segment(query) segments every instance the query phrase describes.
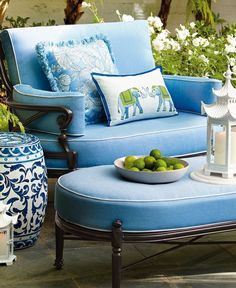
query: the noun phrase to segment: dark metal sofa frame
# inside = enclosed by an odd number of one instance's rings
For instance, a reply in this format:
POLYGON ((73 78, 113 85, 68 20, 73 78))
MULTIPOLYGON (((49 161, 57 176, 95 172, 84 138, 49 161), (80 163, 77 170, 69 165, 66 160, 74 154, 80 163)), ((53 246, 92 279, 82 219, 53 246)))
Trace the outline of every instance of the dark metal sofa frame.
POLYGON ((76 240, 82 240, 103 241, 110 242, 112 246, 112 288, 121 288, 121 271, 129 268, 148 259, 174 250, 187 245, 225 244, 235 244, 236 241, 196 241, 203 237, 212 234, 226 232, 236 229, 236 221, 229 221, 229 222, 205 225, 189 228, 184 228, 172 230, 145 232, 126 232, 122 230, 122 222, 118 219, 111 224, 111 231, 107 232, 86 228, 66 221, 62 218, 61 218, 56 211, 55 221, 56 229, 56 253, 55 266, 59 271, 63 265, 63 259, 64 239, 76 240), (121 266, 122 262, 121 259, 122 245, 124 243, 149 243, 170 244, 175 246, 169 248, 124 267, 121 266), (184 238, 192 238, 187 241, 178 241, 184 238))
POLYGON ((16 110, 20 110, 35 111, 34 114, 24 121, 23 125, 26 127, 31 123, 36 120, 51 112, 58 112, 60 113, 57 119, 57 124, 60 130, 60 134, 58 137, 58 142, 62 148, 62 152, 50 152, 44 151, 45 157, 51 159, 66 159, 68 168, 67 170, 48 170, 49 177, 57 177, 64 173, 72 171, 76 169, 77 152, 70 150, 67 137, 67 129, 73 118, 73 112, 69 109, 65 107, 61 106, 51 106, 31 105, 18 103, 14 102, 12 98, 13 86, 9 79, 7 71, 5 64, 5 57, 1 42, 0 43, 0 73, 2 81, 6 89, 7 97, 6 103, 17 116, 16 110))

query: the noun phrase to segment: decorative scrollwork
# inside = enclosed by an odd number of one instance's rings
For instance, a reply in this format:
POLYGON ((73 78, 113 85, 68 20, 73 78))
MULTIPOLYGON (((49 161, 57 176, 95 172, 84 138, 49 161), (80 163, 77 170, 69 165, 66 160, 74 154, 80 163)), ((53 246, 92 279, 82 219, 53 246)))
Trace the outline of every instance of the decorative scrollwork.
MULTIPOLYGON (((21 146, 19 144, 14 150, 13 147, 0 147, 0 163, 3 163, 0 167, 0 200, 3 200, 7 204, 12 204, 9 211, 11 213, 19 213, 18 221, 14 228, 14 244, 16 249, 19 249, 31 246, 35 243, 39 234, 44 219, 47 200, 47 180, 46 169, 42 149, 38 139, 36 142, 21 146), (17 151, 17 158, 16 155, 16 149, 17 151)), ((0 138, 0 145, 1 143, 1 136, 0 138)))

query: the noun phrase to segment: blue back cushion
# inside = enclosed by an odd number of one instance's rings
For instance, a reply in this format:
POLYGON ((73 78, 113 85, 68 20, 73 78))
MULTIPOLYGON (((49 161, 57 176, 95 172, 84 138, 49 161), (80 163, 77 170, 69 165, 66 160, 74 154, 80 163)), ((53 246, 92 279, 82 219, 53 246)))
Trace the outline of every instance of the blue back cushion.
POLYGON ((8 64, 10 77, 13 85, 19 83, 28 84, 35 88, 47 90, 51 90, 49 83, 41 68, 36 56, 35 49, 36 44, 41 41, 64 41, 72 39, 79 40, 101 33, 106 36, 110 42, 116 65, 120 74, 128 74, 137 73, 154 68, 154 61, 152 55, 147 21, 142 20, 131 22, 118 22, 112 23, 84 24, 53 26, 18 28, 4 30, 0 35, 8 64))

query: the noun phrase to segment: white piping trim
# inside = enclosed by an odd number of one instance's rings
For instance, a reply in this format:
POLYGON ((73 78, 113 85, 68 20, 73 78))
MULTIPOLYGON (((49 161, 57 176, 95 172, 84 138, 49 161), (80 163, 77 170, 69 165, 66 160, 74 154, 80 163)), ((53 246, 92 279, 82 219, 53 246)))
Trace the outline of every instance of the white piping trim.
MULTIPOLYGON (((58 186, 65 190, 65 191, 75 195, 82 198, 90 199, 99 201, 104 202, 116 202, 135 203, 148 203, 146 202, 153 203, 172 202, 176 202, 186 200, 198 199, 209 198, 227 196, 232 195, 236 195, 236 191, 234 192, 227 192, 219 194, 210 195, 206 196, 199 196, 185 197, 176 199, 172 199, 152 200, 137 200, 115 199, 101 198, 97 197, 89 196, 85 194, 78 193, 78 191, 71 190, 60 183, 61 179, 64 176, 61 176, 58 180, 57 182, 58 186)), ((98 183, 96 183, 97 185, 97 187, 99 187, 98 183)))
MULTIPOLYGON (((190 129, 200 129, 206 127, 205 125, 202 126, 197 126, 186 128, 180 128, 176 129, 159 131, 142 133, 139 134, 129 135, 121 137, 117 136, 118 137, 113 137, 98 139, 83 139, 82 137, 79 139, 72 139, 74 137, 70 137, 72 138, 67 140, 69 141, 67 142, 91 142, 100 141, 115 140, 113 139, 118 140, 123 139, 136 137, 150 135, 156 134, 159 135, 159 134, 171 132, 176 131, 182 131, 190 129)), ((47 142, 54 142, 58 140, 54 139, 48 139, 40 138, 40 136, 41 135, 37 135, 38 139, 39 137, 40 139, 40 141, 47 142)), ((85 129, 85 136, 86 134, 86 127, 85 129)), ((108 126, 107 128, 109 128, 108 126)))
POLYGON ((76 92, 73 93, 76 95, 71 95, 72 93, 68 95, 69 94, 65 95, 66 92, 54 91, 46 91, 45 89, 45 93, 52 93, 50 94, 59 93, 64 93, 64 95, 62 96, 44 96, 33 94, 28 93, 21 91, 18 89, 17 88, 18 85, 23 85, 29 87, 37 93, 37 90, 40 91, 44 92, 44 90, 38 89, 33 89, 31 85, 23 84, 17 84, 12 88, 20 95, 22 95, 30 97, 35 98, 35 97, 45 99, 65 99, 63 98, 67 99, 70 98, 79 97, 83 98, 86 97, 82 94, 76 94, 76 92))
POLYGON ((89 142, 100 141, 104 141, 116 139, 123 139, 137 137, 149 135, 157 134, 157 135, 165 133, 168 133, 176 131, 182 131, 192 129, 199 129, 207 126, 204 125, 202 126, 195 127, 197 126, 185 128, 172 129, 159 131, 151 132, 146 132, 138 134, 129 135, 121 137, 111 137, 99 139, 82 139, 77 141, 77 139, 73 141, 72 139, 68 139, 68 142, 72 141, 75 142, 86 142, 91 141, 89 142))

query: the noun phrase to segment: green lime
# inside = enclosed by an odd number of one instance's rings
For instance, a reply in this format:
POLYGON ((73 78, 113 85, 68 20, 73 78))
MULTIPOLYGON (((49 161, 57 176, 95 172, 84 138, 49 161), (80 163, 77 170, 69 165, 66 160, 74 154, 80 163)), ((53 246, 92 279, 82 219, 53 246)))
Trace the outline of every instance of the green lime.
POLYGON ((165 167, 161 166, 163 167, 159 167, 154 171, 159 172, 166 171, 167 170, 166 167, 165 167))
POLYGON ((152 151, 151 149, 150 156, 152 156, 156 159, 159 159, 161 156, 161 151, 158 149, 153 149, 152 151))
POLYGON ((133 163, 133 167, 135 167, 141 170, 145 168, 145 163, 143 158, 138 158, 140 159, 136 159, 133 163))
POLYGON ((140 171, 147 172, 152 172, 152 170, 145 168, 140 171))
POLYGON ((169 167, 169 165, 173 165, 173 166, 178 163, 179 163, 179 159, 177 158, 169 158, 168 165, 169 167))
POLYGON ((176 163, 174 166, 174 170, 180 169, 184 168, 184 165, 181 163, 176 163))
POLYGON ((171 165, 167 167, 167 170, 173 170, 175 168, 173 167, 175 166, 171 165))
POLYGON ((171 163, 171 158, 169 157, 161 157, 161 159, 165 161, 168 167, 169 166, 171 165, 170 161, 171 163))
POLYGON ((139 172, 140 170, 136 167, 132 167, 128 170, 139 172))
POLYGON ((127 169, 131 169, 129 168, 133 167, 133 163, 136 159, 136 157, 134 156, 127 156, 124 161, 124 167, 127 169))
POLYGON ((161 167, 167 168, 167 166, 166 162, 162 159, 158 159, 154 164, 155 169, 156 168, 161 167))
POLYGON ((146 156, 144 159, 145 164, 145 168, 150 169, 152 169, 154 165, 154 164, 156 161, 156 159, 152 156, 146 156))

